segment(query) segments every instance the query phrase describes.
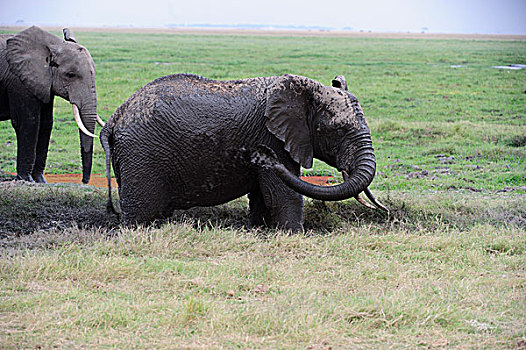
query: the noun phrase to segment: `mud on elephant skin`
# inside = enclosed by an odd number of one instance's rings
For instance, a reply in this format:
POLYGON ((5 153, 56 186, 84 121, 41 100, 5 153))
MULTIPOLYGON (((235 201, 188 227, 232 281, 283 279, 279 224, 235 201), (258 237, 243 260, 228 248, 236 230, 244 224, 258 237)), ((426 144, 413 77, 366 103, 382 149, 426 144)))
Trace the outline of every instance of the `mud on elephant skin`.
MULTIPOLYGON (((185 209, 197 206, 211 206, 227 202, 246 194, 249 198, 249 225, 254 226, 268 226, 301 231, 303 222, 303 195, 320 200, 339 200, 355 197, 366 203, 358 196, 363 191, 381 208, 386 209, 375 200, 368 188, 375 175, 376 164, 371 137, 362 109, 355 96, 347 91, 345 78, 338 76, 330 87, 302 76, 288 75, 229 81, 217 81, 190 74, 177 74, 163 77, 153 81, 141 88, 116 110, 101 131, 101 142, 105 151, 108 181, 112 164, 117 179, 122 217, 125 223, 146 222, 169 215, 175 209, 185 209), (341 184, 327 187, 311 185, 300 180, 300 167, 311 168, 314 157, 321 160, 345 173, 345 181, 341 184)), ((110 186, 108 209, 113 210, 110 186)))
POLYGON ((77 43, 75 38, 69 29, 63 29, 64 39, 55 36, 37 27, 33 26, 15 35, 0 35, 0 120, 11 120, 17 136, 17 179, 46 183, 44 173, 53 122, 53 104, 55 96, 59 96, 71 102, 75 119, 79 127, 84 184, 89 182, 91 171, 95 122, 104 123, 97 115, 97 101, 95 83, 95 68, 93 60, 87 49, 77 43))

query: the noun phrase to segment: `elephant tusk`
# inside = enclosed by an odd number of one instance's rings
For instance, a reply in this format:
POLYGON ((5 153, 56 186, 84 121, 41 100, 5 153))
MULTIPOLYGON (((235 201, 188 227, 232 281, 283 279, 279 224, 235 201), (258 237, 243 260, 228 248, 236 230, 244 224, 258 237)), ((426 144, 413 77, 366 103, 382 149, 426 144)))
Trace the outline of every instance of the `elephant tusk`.
MULTIPOLYGON (((360 194, 357 194, 354 198, 361 204, 368 208, 377 210, 377 208, 368 203, 362 198, 361 199, 360 194)), ((343 180, 346 181, 349 177, 348 173, 344 170, 343 169, 342 174, 343 180)))
POLYGON ((364 192, 370 201, 376 206, 384 211, 388 214, 389 214, 389 209, 386 207, 376 199, 369 189, 370 188, 366 188, 364 191, 364 192))
MULTIPOLYGON (((369 189, 370 188, 365 188, 364 192, 369 199, 375 206, 372 205, 368 203, 362 198, 361 198, 359 194, 354 197, 358 202, 368 208, 374 209, 376 210, 379 208, 389 214, 389 210, 381 203, 376 199, 369 189)), ((349 176, 346 171, 342 171, 342 176, 345 182, 347 180, 349 176)))
POLYGON ((97 123, 102 127, 104 127, 105 123, 100 117, 97 113, 96 117, 97 123))
POLYGON ((372 209, 376 209, 374 210, 378 209, 374 206, 365 201, 363 198, 361 198, 359 194, 354 197, 354 198, 361 204, 366 207, 372 209))
POLYGON ((86 129, 82 122, 78 108, 75 104, 72 104, 72 108, 75 120, 80 130, 88 136, 92 137, 93 138, 97 138, 98 136, 92 133, 86 129))

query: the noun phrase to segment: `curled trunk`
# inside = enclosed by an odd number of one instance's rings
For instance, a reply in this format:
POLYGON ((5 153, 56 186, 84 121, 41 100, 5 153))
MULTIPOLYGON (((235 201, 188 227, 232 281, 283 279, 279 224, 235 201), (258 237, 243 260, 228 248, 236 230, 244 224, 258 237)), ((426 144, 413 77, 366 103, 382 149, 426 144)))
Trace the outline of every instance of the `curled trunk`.
MULTIPOLYGON (((278 176, 290 187, 297 192, 314 199, 329 201, 336 201, 351 198, 356 196, 366 189, 372 181, 375 175, 376 163, 371 140, 369 135, 361 135, 359 141, 357 150, 353 151, 351 156, 343 156, 339 168, 344 169, 350 174, 346 180, 341 184, 333 186, 321 186, 313 185, 302 180, 290 172, 286 167, 281 164, 274 164, 273 168, 278 176), (348 170, 353 169, 353 171, 348 170)), ((349 149, 345 149, 343 153, 349 152, 349 149)))

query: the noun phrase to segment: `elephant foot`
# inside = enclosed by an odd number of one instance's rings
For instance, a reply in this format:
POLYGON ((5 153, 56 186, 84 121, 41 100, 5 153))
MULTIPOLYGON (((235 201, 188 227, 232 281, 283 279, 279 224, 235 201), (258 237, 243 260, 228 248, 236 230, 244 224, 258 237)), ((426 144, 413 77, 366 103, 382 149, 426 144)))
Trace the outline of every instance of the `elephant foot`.
POLYGON ((16 180, 20 181, 35 182, 33 178, 30 174, 22 174, 18 173, 15 179, 16 180))
POLYGON ((47 181, 42 173, 38 173, 40 174, 33 174, 32 179, 33 177, 34 182, 39 183, 47 183, 47 181))

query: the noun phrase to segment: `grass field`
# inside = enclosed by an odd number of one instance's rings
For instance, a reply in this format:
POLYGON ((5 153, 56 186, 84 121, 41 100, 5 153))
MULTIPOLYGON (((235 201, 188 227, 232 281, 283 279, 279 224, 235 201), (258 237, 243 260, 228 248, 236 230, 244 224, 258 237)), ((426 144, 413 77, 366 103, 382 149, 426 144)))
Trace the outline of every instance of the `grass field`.
MULTIPOLYGON (((105 191, 90 186, 70 185, 39 186, 8 181, 0 182, 0 348, 219 348, 305 349, 376 348, 467 349, 525 349, 526 333, 526 70, 504 70, 491 67, 526 62, 526 40, 424 39, 367 37, 218 35, 76 31, 76 38, 91 51, 97 70, 98 110, 104 120, 140 86, 160 76, 180 72, 193 73, 216 79, 233 79, 289 73, 304 75, 328 84, 335 75, 346 75, 350 89, 359 98, 370 126, 379 170, 371 188, 391 210, 389 218, 350 201, 331 203, 306 201, 305 233, 293 235, 273 230, 246 229, 247 201, 245 197, 223 206, 176 212, 171 219, 147 227, 125 228, 105 213, 105 191)), ((77 131, 67 102, 56 98, 54 127, 47 168, 48 173, 81 172, 77 131)), ((10 123, 0 122, 0 171, 15 172, 16 140, 10 123)), ((104 152, 96 141, 94 173, 104 173, 104 152)), ((318 161, 309 173, 333 174, 333 170, 318 161)))

